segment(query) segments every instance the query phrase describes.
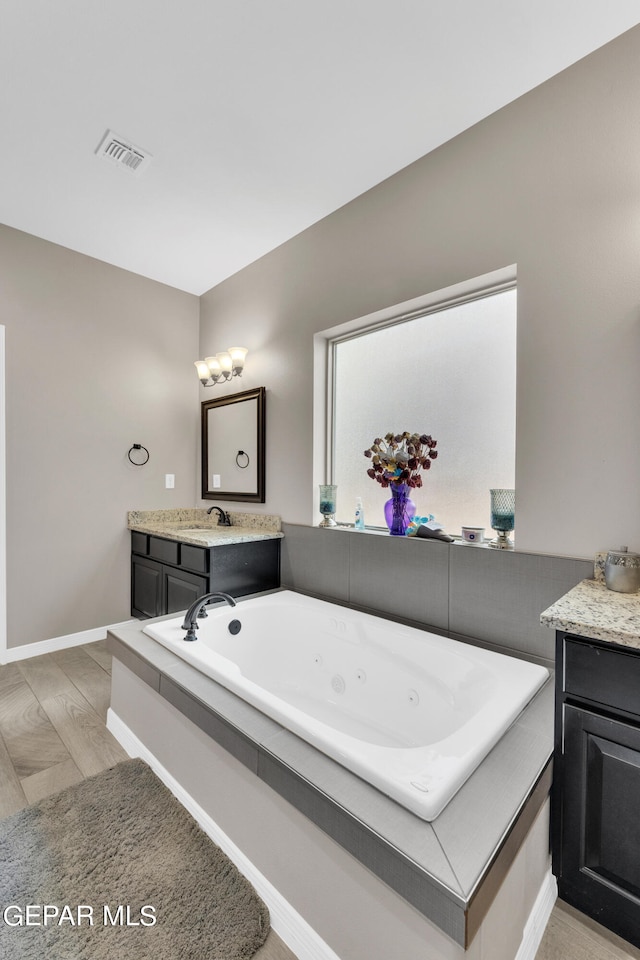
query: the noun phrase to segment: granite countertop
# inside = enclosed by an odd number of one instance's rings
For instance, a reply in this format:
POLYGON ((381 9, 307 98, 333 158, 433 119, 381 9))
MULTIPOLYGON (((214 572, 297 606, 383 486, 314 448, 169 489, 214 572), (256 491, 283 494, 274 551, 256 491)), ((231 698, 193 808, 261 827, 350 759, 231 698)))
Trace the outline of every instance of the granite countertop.
POLYGON ((218 525, 217 515, 207 514, 206 508, 181 508, 170 510, 144 511, 129 511, 128 516, 128 529, 199 546, 210 547, 228 544, 282 538, 280 517, 272 515, 256 514, 226 511, 229 515, 232 523, 230 527, 218 525))
POLYGON ((540 620, 543 625, 577 634, 592 639, 597 639, 640 649, 640 593, 626 594, 609 590, 599 578, 592 580, 583 580, 541 614, 540 620))

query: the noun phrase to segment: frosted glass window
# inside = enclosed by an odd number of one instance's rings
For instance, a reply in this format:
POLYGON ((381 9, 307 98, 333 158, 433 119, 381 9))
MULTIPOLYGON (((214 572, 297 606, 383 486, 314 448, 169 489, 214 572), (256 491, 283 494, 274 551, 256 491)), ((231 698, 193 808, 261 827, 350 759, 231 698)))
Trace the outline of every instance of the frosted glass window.
POLYGON ((363 455, 375 438, 390 432, 429 433, 437 442, 438 457, 428 472, 422 471, 423 487, 410 491, 420 517, 432 513, 450 535, 459 536, 463 525, 485 527, 485 535, 490 538, 490 487, 515 488, 516 331, 516 289, 512 288, 333 343, 333 482, 337 484, 337 521, 353 523, 356 498, 362 496, 366 525, 384 527, 383 505, 391 494, 365 474, 371 463, 363 455))

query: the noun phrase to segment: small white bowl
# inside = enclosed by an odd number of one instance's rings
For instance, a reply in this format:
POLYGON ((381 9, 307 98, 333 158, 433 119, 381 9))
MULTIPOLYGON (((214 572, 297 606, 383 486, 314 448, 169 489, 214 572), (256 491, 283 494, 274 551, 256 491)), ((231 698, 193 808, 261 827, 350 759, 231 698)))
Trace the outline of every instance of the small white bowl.
POLYGON ((464 542, 476 545, 482 544, 484 539, 484 528, 476 527, 462 526, 462 538, 464 542))

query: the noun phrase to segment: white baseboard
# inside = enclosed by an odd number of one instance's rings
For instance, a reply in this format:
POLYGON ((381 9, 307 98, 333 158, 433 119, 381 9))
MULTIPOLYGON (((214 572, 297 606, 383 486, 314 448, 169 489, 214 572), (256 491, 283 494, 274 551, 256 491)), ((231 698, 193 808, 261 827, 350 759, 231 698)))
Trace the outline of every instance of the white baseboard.
POLYGON ((11 647, 0 651, 0 665, 58 651, 80 645, 97 641, 105 638, 108 630, 125 626, 136 621, 128 620, 120 623, 94 628, 79 632, 15 647, 11 647))
POLYGON ((194 818, 205 832, 223 851, 240 871, 252 884, 269 909, 272 928, 300 960, 341 960, 337 955, 220 828, 204 810, 184 789, 112 709, 108 710, 107 727, 129 755, 143 759, 194 818))
POLYGON ((555 878, 550 869, 545 877, 524 929, 522 942, 514 960, 534 960, 539 947, 551 913, 557 897, 557 884, 555 878))

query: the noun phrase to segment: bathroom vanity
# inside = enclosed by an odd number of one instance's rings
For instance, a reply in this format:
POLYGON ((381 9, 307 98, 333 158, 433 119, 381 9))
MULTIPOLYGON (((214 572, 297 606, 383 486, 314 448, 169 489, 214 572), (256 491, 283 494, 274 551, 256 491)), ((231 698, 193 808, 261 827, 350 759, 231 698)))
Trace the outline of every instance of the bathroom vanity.
POLYGON ((557 657, 554 780, 552 799, 553 870, 557 877, 560 897, 635 945, 640 946, 640 712, 640 596, 610 592, 602 581, 583 581, 544 613, 541 621, 556 628, 557 657))
POLYGON ((232 514, 232 526, 222 526, 204 510, 135 511, 129 514, 128 526, 131 531, 131 614, 138 618, 156 617, 186 609, 200 596, 211 591, 220 590, 237 597, 278 587, 280 582, 280 542, 281 536, 279 518, 259 515, 232 514))

